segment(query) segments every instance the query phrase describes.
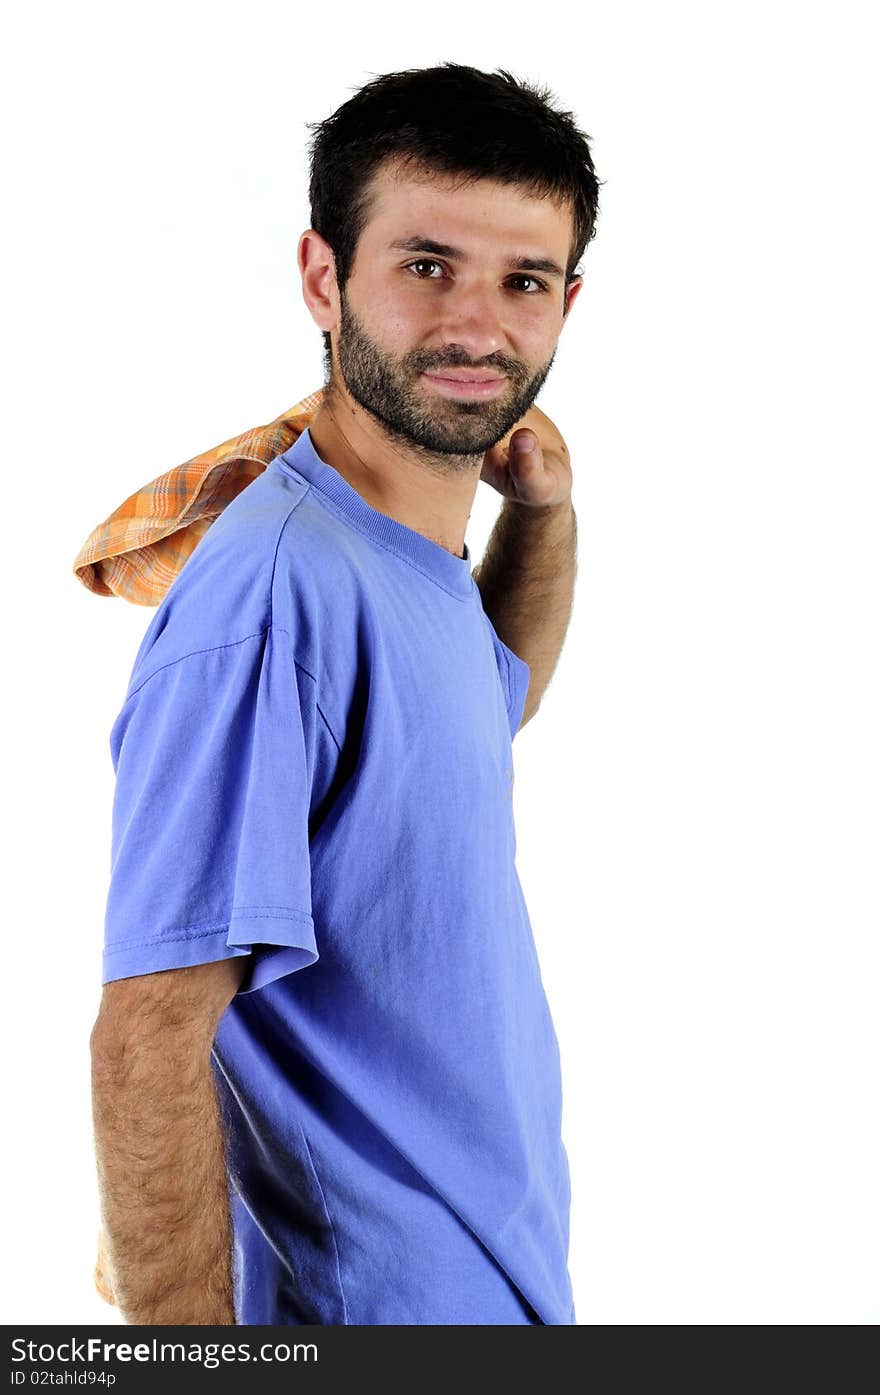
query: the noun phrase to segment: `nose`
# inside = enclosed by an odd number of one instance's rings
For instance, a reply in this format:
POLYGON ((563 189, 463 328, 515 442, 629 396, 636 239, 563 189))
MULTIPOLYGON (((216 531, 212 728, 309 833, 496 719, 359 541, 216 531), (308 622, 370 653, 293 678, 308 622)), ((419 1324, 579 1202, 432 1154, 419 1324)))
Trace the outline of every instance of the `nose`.
POLYGON ((486 357, 496 353, 504 346, 506 337, 500 318, 501 306, 497 287, 475 281, 469 285, 459 284, 449 291, 443 301, 443 313, 438 336, 446 346, 458 345, 464 350, 470 363, 482 363, 486 357))

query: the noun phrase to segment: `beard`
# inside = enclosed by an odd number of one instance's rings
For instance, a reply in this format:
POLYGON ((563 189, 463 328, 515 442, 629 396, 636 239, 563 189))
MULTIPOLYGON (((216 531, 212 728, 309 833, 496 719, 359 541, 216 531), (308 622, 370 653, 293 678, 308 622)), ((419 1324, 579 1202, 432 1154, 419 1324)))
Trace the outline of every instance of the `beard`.
MULTIPOLYGON (((553 364, 556 351, 540 370, 530 374, 519 361, 497 360, 490 364, 470 364, 465 356, 448 350, 440 363, 430 351, 414 351, 399 357, 386 352, 370 338, 348 301, 344 288, 340 293, 341 311, 337 350, 339 374, 352 398, 382 425, 387 436, 427 456, 459 457, 466 467, 508 433, 531 407, 553 364), (421 373, 463 368, 482 368, 508 377, 506 388, 496 399, 455 399, 431 393, 421 379, 421 373)), ((325 359, 328 368, 325 397, 332 397, 338 385, 331 357, 325 359)))

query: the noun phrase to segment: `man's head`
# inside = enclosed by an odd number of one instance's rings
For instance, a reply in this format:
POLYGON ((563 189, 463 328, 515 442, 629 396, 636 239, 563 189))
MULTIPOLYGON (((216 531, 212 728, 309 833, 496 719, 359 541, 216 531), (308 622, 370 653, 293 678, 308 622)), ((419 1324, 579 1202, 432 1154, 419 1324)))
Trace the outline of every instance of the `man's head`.
POLYGON ((435 68, 384 75, 369 84, 318 126, 311 145, 311 231, 303 234, 299 250, 304 296, 324 338, 327 401, 343 387, 394 436, 434 454, 465 455, 482 452, 507 433, 532 405, 550 369, 564 320, 583 282, 574 267, 595 233, 599 187, 586 139, 569 116, 549 107, 546 93, 521 84, 501 69, 496 75, 449 62, 435 68), (456 388, 441 380, 443 373, 501 380, 478 391, 456 388))

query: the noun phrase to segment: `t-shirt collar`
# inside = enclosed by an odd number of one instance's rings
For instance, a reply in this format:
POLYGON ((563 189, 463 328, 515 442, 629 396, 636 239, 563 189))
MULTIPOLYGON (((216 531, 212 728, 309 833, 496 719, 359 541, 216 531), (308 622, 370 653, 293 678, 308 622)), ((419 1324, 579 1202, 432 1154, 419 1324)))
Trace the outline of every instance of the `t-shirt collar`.
POLYGON ((458 557, 423 534, 372 507, 337 470, 319 457, 306 427, 290 448, 278 458, 281 462, 307 480, 313 487, 332 501, 354 526, 373 537, 382 545, 405 556, 447 589, 462 596, 470 595, 474 587, 472 576, 473 557, 468 546, 464 544, 465 557, 458 557))

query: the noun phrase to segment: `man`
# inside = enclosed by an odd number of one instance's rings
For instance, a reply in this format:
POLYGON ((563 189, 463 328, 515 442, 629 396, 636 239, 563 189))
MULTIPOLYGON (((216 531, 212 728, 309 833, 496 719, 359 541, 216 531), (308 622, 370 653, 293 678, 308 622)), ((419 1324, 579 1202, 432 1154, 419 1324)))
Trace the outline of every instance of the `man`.
POLYGON ((597 183, 584 136, 540 94, 509 77, 450 64, 377 78, 319 127, 312 154, 312 223, 297 248, 304 300, 324 339, 328 382, 311 426, 223 511, 168 591, 145 634, 111 739, 116 785, 101 1008, 92 1034, 93 1100, 102 1212, 115 1297, 127 1322, 160 1324, 574 1323, 568 1264, 569 1173, 562 1139, 559 1055, 514 858, 512 736, 536 711, 560 653, 572 605, 576 527, 566 446, 533 402, 550 369, 561 329, 583 281, 572 271, 595 227, 597 183), (485 560, 473 576, 465 527, 481 477, 506 496, 485 560))

